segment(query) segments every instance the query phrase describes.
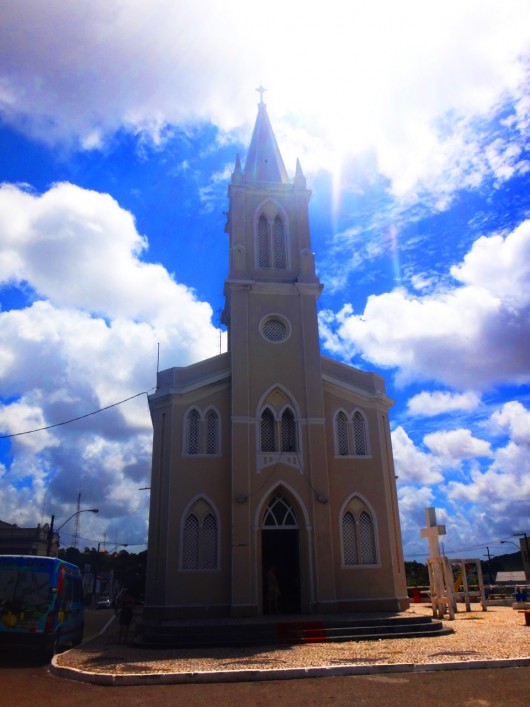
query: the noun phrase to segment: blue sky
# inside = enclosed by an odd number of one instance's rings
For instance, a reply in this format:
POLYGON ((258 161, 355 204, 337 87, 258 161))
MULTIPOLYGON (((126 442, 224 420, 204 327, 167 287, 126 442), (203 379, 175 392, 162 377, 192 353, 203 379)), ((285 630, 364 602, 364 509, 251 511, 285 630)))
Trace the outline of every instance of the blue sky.
MULTIPOLYGON (((244 159, 255 117, 260 82, 283 158, 292 178, 297 156, 313 192, 310 208, 312 242, 324 291, 319 303, 322 353, 383 375, 394 404, 391 420, 405 554, 410 559, 424 560, 428 549, 419 534, 429 505, 448 528, 443 547, 454 557, 504 553, 500 540, 530 529, 530 7, 527 2, 352 2, 267 2, 212 1, 40 2, 3 0, 0 17, 0 434, 11 435, 73 419, 153 388, 160 343, 160 367, 181 366, 218 353, 225 341, 218 324, 228 257, 224 229, 228 182, 237 152, 244 159)), ((84 508, 100 507, 99 515, 81 515, 80 546, 119 542, 144 547, 147 525, 149 483, 151 428, 145 394, 65 426, 0 440, 0 519, 21 525, 65 519, 75 511, 78 491, 84 508)), ((61 533, 63 544, 70 544, 73 520, 61 533)))

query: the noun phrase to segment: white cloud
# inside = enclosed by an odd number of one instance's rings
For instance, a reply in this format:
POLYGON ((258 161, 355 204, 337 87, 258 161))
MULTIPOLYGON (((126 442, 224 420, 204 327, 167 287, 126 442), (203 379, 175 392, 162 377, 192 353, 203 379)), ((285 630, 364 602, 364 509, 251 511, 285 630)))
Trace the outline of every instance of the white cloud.
POLYGON ((416 447, 406 432, 401 426, 392 431, 392 442, 396 474, 401 481, 426 485, 437 483, 443 480, 442 475, 436 467, 436 464, 432 456, 426 454, 416 447))
POLYGON ((410 414, 418 416, 434 416, 455 411, 471 411, 476 409, 480 403, 480 399, 478 395, 469 391, 461 394, 437 391, 424 391, 410 398, 407 403, 407 407, 410 414))
MULTIPOLYGON (((218 353, 218 332, 211 323, 211 306, 197 300, 192 290, 176 283, 162 266, 141 261, 148 241, 137 233, 133 218, 108 195, 87 191, 69 184, 58 184, 40 197, 8 185, 0 188, 0 283, 23 286, 35 300, 23 309, 0 312, 0 381, 4 403, 0 408, 0 426, 6 435, 60 423, 118 402, 154 387, 158 341, 163 343, 162 366, 185 365, 218 353)), ((129 533, 128 542, 144 542, 147 495, 138 493, 138 487, 148 485, 152 434, 146 397, 142 395, 125 403, 68 425, 11 438, 13 461, 8 470, 3 469, 2 518, 22 525, 28 517, 26 501, 31 496, 34 523, 34 505, 54 508, 57 516, 68 517, 80 489, 87 507, 97 507, 105 497, 105 509, 96 520, 83 517, 83 528, 100 534, 120 518, 120 532, 129 533)))
POLYGON ((443 540, 446 547, 451 548, 452 556, 458 556, 461 547, 463 556, 472 557, 478 548, 469 547, 469 538, 481 538, 490 543, 522 528, 527 528, 530 521, 530 437, 529 433, 530 411, 515 400, 505 404, 491 416, 492 423, 509 434, 507 444, 496 448, 489 442, 475 438, 469 430, 455 430, 450 432, 427 435, 424 440, 430 451, 422 452, 413 445, 404 429, 393 441, 394 447, 408 449, 410 457, 419 459, 420 472, 415 477, 401 478, 403 467, 400 463, 400 479, 398 485, 401 521, 405 543, 410 552, 426 553, 426 545, 418 540, 420 529, 425 526, 424 507, 436 506, 438 521, 446 524, 447 534, 443 540), (421 473, 421 469, 444 469, 445 483, 432 482, 421 473), (448 471, 455 462, 459 463, 457 476, 448 471))
POLYGON ((501 410, 495 412, 491 417, 491 422, 496 426, 508 432, 512 440, 517 444, 530 446, 530 413, 519 401, 511 401, 504 404, 501 410))
MULTIPOLYGON (((350 305, 346 305, 336 316, 341 339, 363 358, 379 366, 397 368, 397 382, 405 383, 413 379, 434 380, 456 388, 484 390, 499 382, 523 383, 529 380, 528 353, 530 349, 530 330, 527 323, 530 310, 530 292, 527 285, 530 277, 530 221, 524 221, 512 232, 505 236, 482 237, 477 240, 461 265, 453 267, 451 272, 463 285, 421 297, 398 290, 369 298, 362 314, 355 315, 350 305)), ((328 322, 326 345, 332 350, 339 350, 330 331, 330 312, 322 320, 328 322)))
POLYGON ((465 459, 472 459, 476 457, 487 457, 492 456, 491 446, 489 442, 475 438, 469 429, 458 429, 456 430, 435 432, 424 436, 424 444, 435 454, 448 460, 459 462, 465 459))
MULTIPOLYGON (((118 0, 85 4, 59 2, 29 3, 5 0, 0 11, 3 31, 0 80, 0 110, 5 120, 47 142, 75 140, 86 149, 98 148, 108 135, 123 127, 134 132, 148 132, 156 143, 162 141, 167 124, 185 125, 209 119, 225 131, 252 120, 255 110, 251 92, 261 79, 270 90, 270 105, 276 116, 283 111, 285 120, 278 133, 285 145, 283 129, 291 135, 285 152, 290 165, 298 154, 309 169, 326 167, 340 171, 340 154, 376 147, 379 169, 392 180, 396 194, 412 192, 421 184, 445 190, 448 182, 469 180, 469 164, 482 165, 473 178, 482 170, 494 170, 499 177, 517 166, 513 147, 493 146, 485 156, 470 133, 470 119, 491 110, 507 92, 515 95, 524 78, 523 56, 530 43, 530 9, 524 0, 501 4, 494 0, 451 1, 426 3, 421 1, 353 3, 331 0, 327 4, 270 0, 266 13, 240 0, 185 0, 174 5, 163 0, 138 0, 124 4, 118 0), (441 130, 436 121, 448 113, 456 117, 449 130, 441 130)), ((518 104, 517 125, 522 131, 527 124, 527 107, 523 96, 518 104)))

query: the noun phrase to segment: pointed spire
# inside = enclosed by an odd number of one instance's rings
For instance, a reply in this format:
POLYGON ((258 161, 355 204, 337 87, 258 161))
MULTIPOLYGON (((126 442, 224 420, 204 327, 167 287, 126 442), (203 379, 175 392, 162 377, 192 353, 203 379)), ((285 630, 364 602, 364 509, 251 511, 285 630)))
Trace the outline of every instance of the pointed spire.
POLYGON ((307 185, 306 183, 306 179, 303 173, 299 159, 297 158, 296 164, 296 168, 294 182, 295 187, 303 189, 306 189, 307 185))
POLYGON ((235 163, 234 170, 232 174, 232 183, 241 183, 242 179, 242 174, 241 163, 239 153, 237 153, 235 163))
POLYGON ((260 94, 260 102, 258 106, 258 113, 245 165, 244 175, 247 181, 275 183, 288 183, 288 176, 272 128, 263 99, 264 88, 261 86, 257 89, 260 94))

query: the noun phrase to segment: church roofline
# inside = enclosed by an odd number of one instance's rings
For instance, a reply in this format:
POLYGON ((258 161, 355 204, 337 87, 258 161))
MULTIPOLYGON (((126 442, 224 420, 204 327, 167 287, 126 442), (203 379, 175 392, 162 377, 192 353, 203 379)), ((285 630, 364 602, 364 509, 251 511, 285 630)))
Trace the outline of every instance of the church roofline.
POLYGON ((373 399, 376 399, 382 402, 388 407, 392 407, 395 401, 387 396, 386 392, 384 379, 379 375, 373 372, 364 371, 321 354, 321 360, 322 380, 327 383, 373 399))
POLYGON ((170 394, 183 394, 229 379, 231 375, 230 358, 229 352, 221 354, 185 367, 173 367, 159 372, 157 376, 157 389, 148 399, 152 400, 170 394))

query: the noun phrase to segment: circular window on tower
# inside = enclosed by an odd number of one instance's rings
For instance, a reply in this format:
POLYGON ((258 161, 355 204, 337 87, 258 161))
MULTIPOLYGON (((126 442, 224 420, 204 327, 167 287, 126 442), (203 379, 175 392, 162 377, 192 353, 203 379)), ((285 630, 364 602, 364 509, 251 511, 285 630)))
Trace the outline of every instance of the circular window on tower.
POLYGON ((291 332, 289 322, 283 318, 277 315, 272 315, 264 318, 261 323, 260 330, 263 337, 267 340, 274 343, 279 343, 284 341, 289 337, 291 332))

